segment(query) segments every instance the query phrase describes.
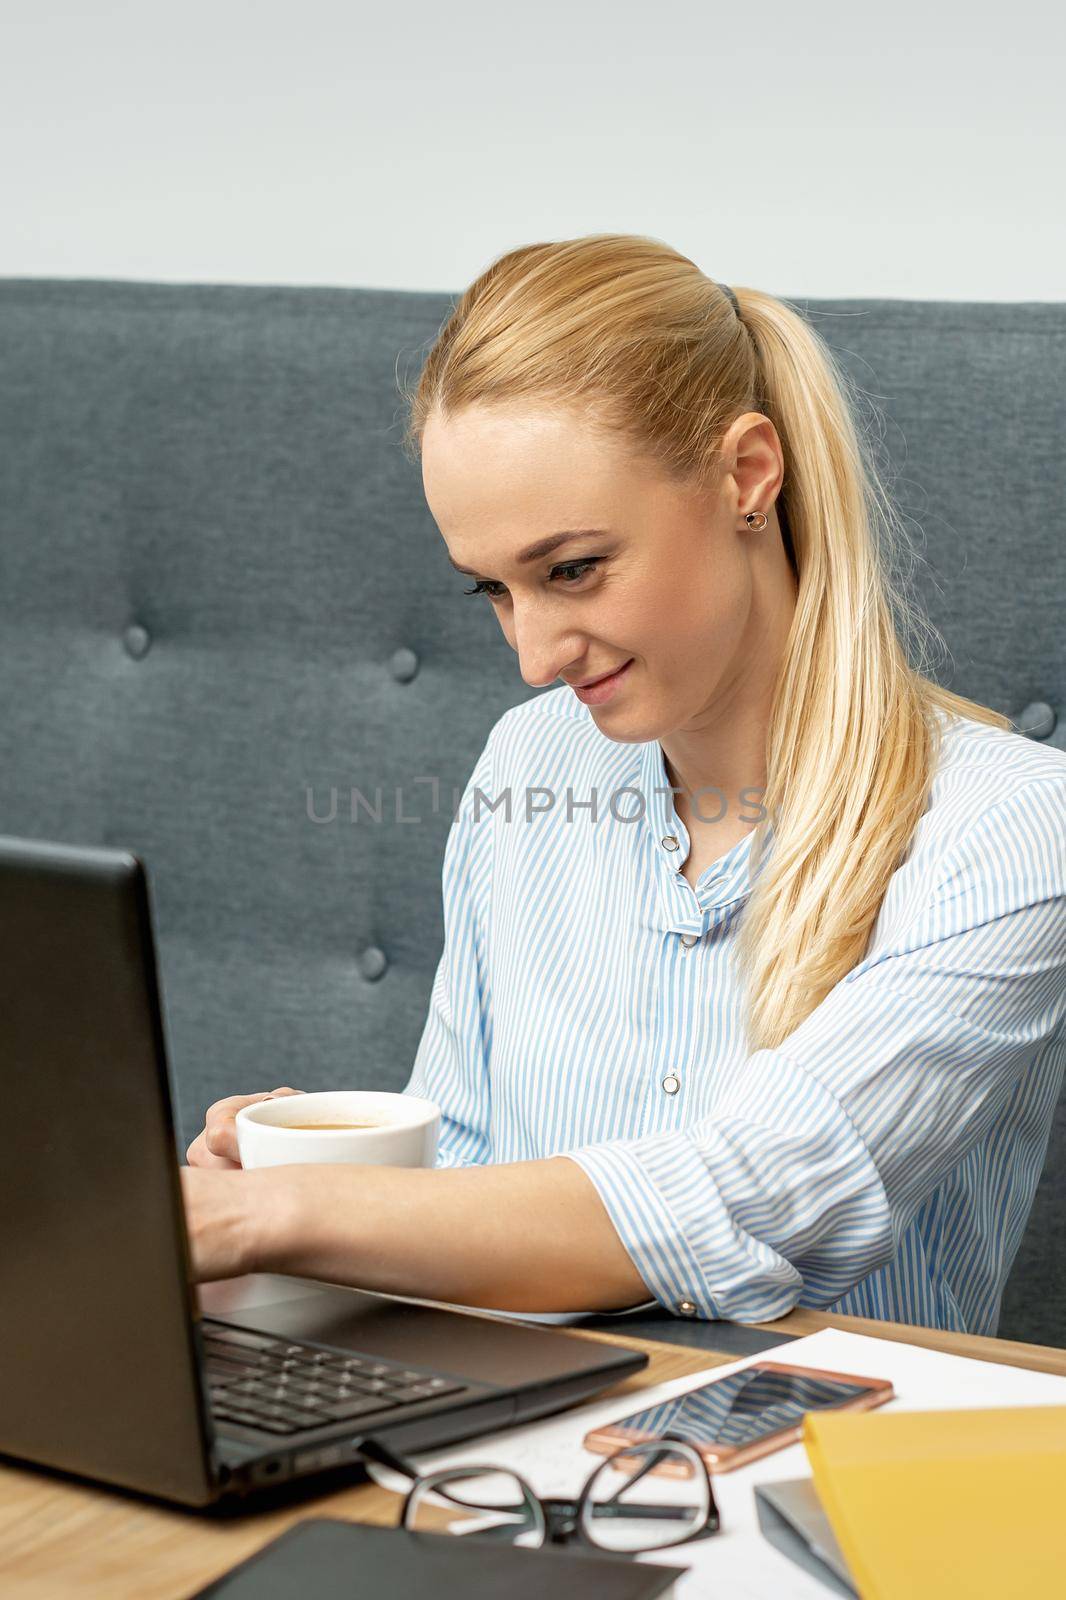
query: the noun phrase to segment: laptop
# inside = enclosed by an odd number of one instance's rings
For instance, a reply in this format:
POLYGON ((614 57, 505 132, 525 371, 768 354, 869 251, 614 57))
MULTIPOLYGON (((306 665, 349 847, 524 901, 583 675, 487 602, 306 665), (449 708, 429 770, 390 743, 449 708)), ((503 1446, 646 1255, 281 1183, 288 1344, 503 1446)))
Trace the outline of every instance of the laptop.
POLYGON ((398 1452, 435 1448, 541 1416, 597 1393, 647 1365, 646 1354, 550 1329, 286 1275, 256 1274, 193 1285, 178 1169, 185 1145, 178 1146, 146 869, 136 854, 0 835, 0 1041, 5 1129, 0 1198, 0 1454, 189 1507, 251 1501, 287 1480, 317 1476, 332 1489, 341 1470, 350 1482, 367 1438, 398 1452))

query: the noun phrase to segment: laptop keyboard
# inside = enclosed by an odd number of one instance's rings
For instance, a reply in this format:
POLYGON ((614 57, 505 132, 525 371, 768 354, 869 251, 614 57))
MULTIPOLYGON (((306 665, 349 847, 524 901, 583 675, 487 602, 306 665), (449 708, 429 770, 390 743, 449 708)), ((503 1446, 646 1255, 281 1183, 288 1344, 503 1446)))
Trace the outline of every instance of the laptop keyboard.
POLYGON ((217 1421, 238 1423, 282 1436, 328 1423, 354 1421, 379 1412, 459 1393, 468 1385, 426 1371, 313 1344, 296 1343, 203 1318, 201 1325, 207 1383, 212 1414, 217 1421))

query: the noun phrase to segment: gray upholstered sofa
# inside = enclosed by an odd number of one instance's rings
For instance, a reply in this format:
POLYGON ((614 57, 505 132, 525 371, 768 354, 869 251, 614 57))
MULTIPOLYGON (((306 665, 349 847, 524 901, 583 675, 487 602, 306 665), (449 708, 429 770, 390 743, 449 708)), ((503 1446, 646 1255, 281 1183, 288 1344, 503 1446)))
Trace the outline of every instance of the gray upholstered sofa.
MULTIPOLYGON (((530 693, 486 603, 465 598, 422 497, 420 475, 400 451, 403 407, 397 379, 412 381, 451 301, 439 293, 0 280, 0 587, 3 711, 0 721, 0 832, 134 849, 149 864, 184 1148, 214 1098, 283 1084, 402 1087, 417 1047, 442 938, 440 865, 451 813, 494 718, 530 693)), ((1066 748, 1064 365, 1066 305, 799 301, 880 410, 867 418, 924 557, 915 585, 950 647, 933 675, 1066 748)), ((1061 1104, 1045 1172, 1004 1302, 1001 1334, 1066 1344, 1066 1118, 1061 1104)))

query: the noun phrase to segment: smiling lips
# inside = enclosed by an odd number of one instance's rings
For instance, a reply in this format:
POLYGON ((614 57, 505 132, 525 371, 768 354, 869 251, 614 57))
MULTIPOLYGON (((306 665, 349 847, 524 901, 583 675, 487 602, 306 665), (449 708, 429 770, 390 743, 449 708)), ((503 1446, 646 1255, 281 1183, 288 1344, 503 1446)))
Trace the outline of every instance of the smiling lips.
POLYGON ((615 671, 583 687, 574 685, 574 693, 582 703, 589 706, 601 706, 612 700, 622 687, 622 680, 626 678, 634 661, 630 660, 615 671))

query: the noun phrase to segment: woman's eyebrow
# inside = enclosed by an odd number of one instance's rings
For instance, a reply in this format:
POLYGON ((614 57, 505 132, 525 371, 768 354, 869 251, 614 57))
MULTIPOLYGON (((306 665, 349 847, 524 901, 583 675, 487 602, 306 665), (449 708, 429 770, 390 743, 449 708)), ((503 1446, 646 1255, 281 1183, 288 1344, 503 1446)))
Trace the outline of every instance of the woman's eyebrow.
MULTIPOLYGON (((525 565, 541 559, 566 542, 578 538, 598 537, 608 535, 611 530, 599 528, 564 530, 534 543, 518 554, 516 560, 518 565, 525 565)), ((478 576, 475 570, 460 565, 449 555, 448 559, 455 570, 465 575, 478 576)))

